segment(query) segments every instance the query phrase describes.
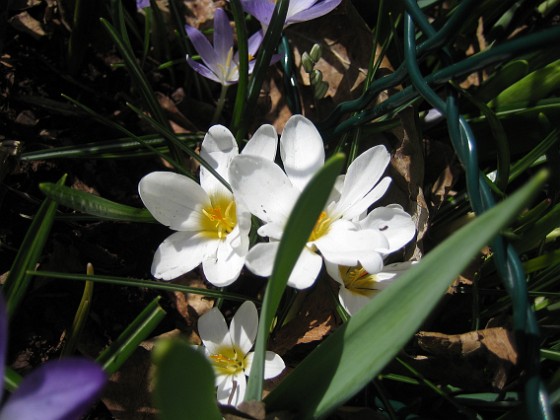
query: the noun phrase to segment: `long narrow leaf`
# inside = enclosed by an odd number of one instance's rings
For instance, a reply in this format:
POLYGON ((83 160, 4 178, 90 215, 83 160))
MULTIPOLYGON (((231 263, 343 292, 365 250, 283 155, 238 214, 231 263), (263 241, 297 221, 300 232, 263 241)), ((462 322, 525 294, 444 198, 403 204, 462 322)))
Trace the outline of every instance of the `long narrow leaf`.
POLYGON ((166 313, 159 305, 160 296, 158 296, 145 308, 127 328, 123 331, 115 342, 99 355, 96 361, 103 367, 106 372, 110 374, 116 372, 130 356, 142 341, 146 339, 164 317, 166 313))
MULTIPOLYGON (((40 207, 33 220, 19 249, 4 285, 4 291, 6 299, 6 309, 9 317, 11 317, 24 296, 32 276, 27 273, 27 271, 35 268, 49 235, 56 211, 57 206, 57 202, 47 197, 40 207)), ((65 175, 55 184, 61 186, 65 183, 66 175, 65 175)))
POLYGON ((104 219, 133 222, 144 222, 151 223, 156 221, 148 210, 129 206, 113 202, 107 199, 82 191, 77 190, 61 185, 49 183, 41 183, 39 186, 42 192, 51 199, 67 207, 104 219))
POLYGON ((244 400, 260 400, 262 393, 265 355, 267 342, 272 322, 291 272, 301 252, 311 233, 320 214, 324 207, 336 180, 343 166, 345 158, 343 154, 336 154, 328 160, 321 169, 309 182, 298 199, 290 215, 278 249, 272 273, 265 292, 255 347, 255 352, 248 385, 244 400))
MULTIPOLYGON (((43 271, 36 271, 28 270, 27 275, 48 278, 54 278, 77 281, 89 281, 131 287, 140 287, 173 292, 177 291, 180 292, 196 294, 212 298, 218 298, 235 301, 243 302, 251 299, 243 295, 219 290, 191 287, 171 282, 157 281, 145 279, 126 278, 122 277, 78 274, 43 271)), ((257 304, 260 304, 257 300, 252 300, 257 304)))
POLYGON ((348 322, 339 328, 308 356, 265 400, 269 412, 288 409, 297 411, 297 418, 318 418, 323 417, 350 398, 380 372, 410 338, 438 302, 451 282, 468 264, 478 251, 515 218, 518 213, 527 205, 545 181, 547 174, 541 172, 525 186, 506 200, 461 229, 432 251, 419 263, 374 299, 348 322))

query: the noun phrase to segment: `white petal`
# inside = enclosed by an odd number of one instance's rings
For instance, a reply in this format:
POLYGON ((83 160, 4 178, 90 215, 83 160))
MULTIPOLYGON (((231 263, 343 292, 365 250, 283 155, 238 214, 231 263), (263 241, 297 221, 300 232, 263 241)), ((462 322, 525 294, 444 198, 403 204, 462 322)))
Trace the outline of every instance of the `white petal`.
POLYGON ((293 185, 302 191, 313 175, 323 166, 325 157, 324 146, 321 136, 314 125, 306 118, 300 115, 293 115, 287 122, 280 140, 280 152, 285 171, 293 185))
POLYGON ((241 152, 244 155, 259 156, 268 160, 273 161, 275 160, 277 150, 278 140, 277 134, 275 129, 272 125, 266 124, 258 128, 241 152))
POLYGON ((228 376, 226 381, 219 385, 217 389, 217 399, 221 404, 225 404, 235 406, 239 405, 243 400, 245 394, 246 388, 246 381, 245 374, 241 372, 235 375, 228 376))
MULTIPOLYGON (((237 144, 233 135, 227 128, 221 125, 213 125, 207 132, 201 146, 200 156, 228 182, 230 164, 233 157, 239 154, 237 144)), ((200 166, 200 183, 203 189, 209 193, 225 190, 225 188, 222 183, 203 166, 200 166)))
POLYGON ((371 301, 371 298, 366 296, 361 295, 350 292, 349 290, 342 286, 341 285, 339 292, 339 300, 341 304, 347 312, 351 315, 355 315, 357 312, 371 301))
POLYGON ((344 282, 341 276, 339 266, 338 264, 332 263, 326 260, 324 260, 325 265, 328 275, 338 283, 341 285, 344 285, 344 282))
POLYGON ((401 206, 395 204, 384 207, 379 207, 371 211, 365 219, 359 222, 363 229, 376 229, 386 237, 389 242, 389 247, 388 254, 401 248, 409 242, 415 236, 416 228, 411 216, 403 210, 401 206))
MULTIPOLYGON (((285 368, 285 363, 281 357, 277 354, 271 351, 266 351, 265 355, 264 372, 264 379, 271 379, 277 376, 282 373, 285 368)), ((245 371, 248 375, 250 372, 254 357, 254 352, 251 352, 246 356, 245 361, 246 366, 245 371)))
POLYGON ((365 270, 369 273, 374 274, 379 273, 379 271, 383 269, 383 257, 380 253, 376 252, 371 252, 363 254, 359 257, 359 262, 365 270))
POLYGON ((274 223, 267 223, 258 228, 257 232, 260 236, 264 237, 268 237, 275 240, 280 240, 282 236, 284 228, 284 224, 274 223))
POLYGON ((328 233, 313 242, 320 252, 325 260, 341 265, 350 266, 356 266, 360 257, 373 252, 377 249, 387 250, 388 246, 388 242, 385 236, 379 232, 374 230, 356 230, 354 223, 341 219, 333 222, 328 233))
POLYGON ((246 301, 239 307, 232 320, 230 326, 230 335, 234 344, 238 346, 243 352, 243 356, 249 353, 253 345, 257 333, 258 323, 258 313, 255 304, 250 301, 246 301))
MULTIPOLYGON (((242 249, 233 249, 230 243, 225 240, 217 240, 218 245, 215 253, 209 254, 202 262, 204 274, 209 282, 218 287, 224 287, 233 283, 239 276, 245 262, 245 256, 246 252, 238 252, 242 249)), ((233 231, 228 237, 234 233, 233 231)))
POLYGON ((282 373, 285 368, 285 363, 281 357, 277 354, 271 351, 266 351, 265 357, 264 374, 264 379, 270 379, 275 377, 282 373))
POLYGON ((201 339, 209 354, 218 354, 222 346, 232 347, 232 342, 226 322, 224 317, 218 308, 213 308, 202 315, 198 320, 198 331, 201 339))
MULTIPOLYGON (((384 146, 375 146, 358 156, 350 165, 344 180, 339 203, 339 211, 342 213, 354 206, 368 194, 379 181, 390 160, 390 155, 384 146)), ((364 210, 360 210, 357 214, 361 213, 364 210)))
POLYGON ((285 174, 278 165, 261 157, 245 155, 241 155, 234 158, 231 164, 229 178, 236 198, 245 205, 250 212, 265 222, 285 223, 299 195, 299 191, 293 187, 285 174))
POLYGON ((322 258, 317 253, 313 252, 306 247, 304 247, 288 280, 288 285, 297 289, 305 289, 313 285, 320 272, 322 265, 322 258))
POLYGON ((201 209, 211 204, 208 195, 196 182, 182 175, 170 172, 152 172, 142 178, 139 184, 139 194, 144 204, 157 221, 175 230, 182 231, 196 231, 200 229, 201 209))
POLYGON ((363 213, 366 212, 369 207, 383 196, 389 187, 391 182, 391 178, 385 177, 362 199, 358 201, 352 206, 348 208, 344 211, 343 217, 347 219, 351 220, 359 216, 363 213))
POLYGON ((279 242, 265 242, 263 243, 258 243, 251 248, 248 253, 246 259, 246 266, 252 273, 259 276, 268 277, 272 274, 272 270, 278 247, 279 242))
POLYGON ((173 234, 164 240, 155 253, 151 269, 152 274, 158 279, 169 280, 173 279, 192 270, 201 263, 209 248, 213 246, 213 240, 202 237, 197 232, 178 232, 173 234))

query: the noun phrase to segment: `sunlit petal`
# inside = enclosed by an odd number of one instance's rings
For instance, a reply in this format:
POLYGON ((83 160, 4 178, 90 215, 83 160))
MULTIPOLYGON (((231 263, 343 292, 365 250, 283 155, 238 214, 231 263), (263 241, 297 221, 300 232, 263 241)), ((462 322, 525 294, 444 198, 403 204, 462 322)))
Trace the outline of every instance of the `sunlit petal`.
POLYGON ((207 193, 194 181, 182 175, 170 172, 152 172, 142 178, 139 184, 139 194, 144 204, 157 221, 175 230, 182 231, 195 231, 200 227, 201 209, 209 205, 210 203, 207 193))
POLYGON ((301 191, 313 176, 324 164, 324 145, 321 137, 315 126, 306 118, 300 115, 293 115, 287 122, 280 140, 280 152, 285 171, 292 184, 301 191))
POLYGON ((198 318, 198 332, 201 339, 208 352, 211 354, 217 354, 222 346, 232 346, 232 340, 225 319, 220 310, 216 308, 213 308, 198 318))
POLYGON ((177 232, 168 237, 158 248, 155 254, 151 269, 154 277, 166 280, 171 280, 192 270, 202 262, 212 241, 195 232, 177 232))
POLYGON ((260 126, 242 150, 242 154, 245 155, 259 156, 268 160, 274 161, 277 151, 278 139, 276 131, 272 125, 266 124, 260 126))
POLYGON ((284 223, 287 219, 295 202, 299 196, 299 192, 292 185, 285 174, 278 165, 261 157, 245 155, 241 155, 234 158, 231 164, 229 178, 235 196, 247 207, 250 212, 265 222, 273 222, 284 223))
POLYGON ((322 257, 311 251, 306 247, 304 247, 288 280, 288 285, 297 289, 305 289, 313 285, 318 276, 322 266, 322 257))
POLYGON ((375 229, 381 232, 386 237, 389 242, 388 254, 401 248, 409 242, 414 237, 416 230, 415 224, 410 215, 403 210, 401 206, 397 205, 391 205, 383 207, 379 207, 371 211, 366 218, 359 222, 363 229, 375 229))
MULTIPOLYGON (((232 159, 239 154, 237 144, 233 135, 230 130, 221 125, 213 125, 207 132, 201 146, 200 156, 223 178, 228 182, 229 176, 229 167, 232 159)), ((227 189, 218 179, 203 166, 200 166, 200 184, 203 189, 210 193, 215 192, 226 193, 227 189)))
POLYGON ((246 301, 240 306, 232 319, 230 326, 230 335, 234 345, 238 345, 245 355, 250 351, 253 346, 257 332, 258 324, 258 313, 255 304, 250 301, 246 301))
POLYGON ((251 248, 248 253, 246 259, 246 266, 251 272, 259 276, 268 277, 272 274, 273 263, 278 249, 279 242, 265 242, 263 243, 258 243, 251 248))

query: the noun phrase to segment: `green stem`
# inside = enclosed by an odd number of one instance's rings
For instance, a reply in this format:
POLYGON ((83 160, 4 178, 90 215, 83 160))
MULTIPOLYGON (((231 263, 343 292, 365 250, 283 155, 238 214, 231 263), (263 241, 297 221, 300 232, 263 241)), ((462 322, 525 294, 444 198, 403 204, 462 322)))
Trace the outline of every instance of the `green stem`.
POLYGON ((214 114, 212 118, 212 122, 211 125, 213 125, 217 124, 222 112, 225 102, 228 86, 226 85, 222 85, 220 94, 214 114))

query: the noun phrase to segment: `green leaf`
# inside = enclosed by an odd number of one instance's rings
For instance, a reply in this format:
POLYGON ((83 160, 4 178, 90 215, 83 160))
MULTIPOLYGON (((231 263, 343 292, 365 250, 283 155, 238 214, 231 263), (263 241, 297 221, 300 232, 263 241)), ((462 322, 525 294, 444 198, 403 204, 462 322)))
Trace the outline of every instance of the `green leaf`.
POLYGON ((40 190, 49 198, 65 206, 103 219, 133 222, 143 222, 152 223, 156 221, 147 209, 136 208, 113 202, 107 199, 82 191, 77 190, 61 185, 49 183, 41 183, 39 186, 40 190))
POLYGON ((160 340, 154 349, 153 359, 156 366, 154 398, 155 406, 160 410, 158 418, 165 420, 203 419, 221 419, 222 417, 216 403, 215 392, 215 379, 213 370, 209 362, 201 352, 194 349, 187 343, 179 340, 160 340))
MULTIPOLYGON (((32 276, 27 273, 28 270, 34 269, 38 262, 50 232, 56 211, 57 206, 57 202, 49 198, 46 198, 35 215, 15 258, 3 288, 6 300, 6 309, 9 317, 11 317, 24 296, 32 276)), ((67 178, 65 174, 55 185, 62 186, 67 178)))
POLYGON ((557 60, 544 67, 534 71, 506 89, 490 102, 489 106, 496 107, 501 107, 511 104, 518 104, 527 107, 546 97, 558 89, 560 82, 560 60, 557 60))
POLYGON ((535 178, 505 201, 483 214, 461 229, 432 251, 418 264, 412 268, 324 341, 274 390, 266 397, 267 413, 287 409, 297 412, 297 418, 314 418, 323 417, 350 398, 380 372, 417 330, 441 298, 452 281, 480 250, 487 243, 503 228, 509 224, 539 190, 548 174, 542 171, 535 178))
POLYGON ((337 178, 343 166, 345 158, 343 154, 334 154, 314 176, 309 182, 298 199, 287 222, 277 253, 272 273, 265 292, 255 347, 255 352, 248 385, 245 397, 245 401, 254 400, 260 401, 262 393, 265 355, 267 342, 273 319, 293 268, 316 223, 319 216, 325 205, 337 178))
POLYGON ((132 354, 141 342, 147 338, 161 321, 165 317, 166 313, 159 305, 160 295, 151 302, 119 336, 111 345, 100 354, 96 360, 108 374, 115 373, 132 354))
MULTIPOLYGON (((138 279, 127 277, 89 275, 44 271, 36 271, 28 270, 27 274, 31 276, 36 276, 40 278, 56 278, 65 280, 103 283, 123 286, 128 287, 139 287, 173 292, 177 291, 179 292, 196 294, 217 299, 223 299, 242 302, 252 299, 243 295, 220 290, 191 287, 172 282, 143 279, 138 279)), ((260 302, 252 300, 257 304, 260 302)))

